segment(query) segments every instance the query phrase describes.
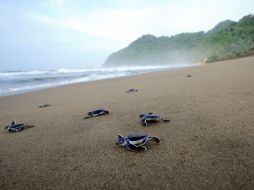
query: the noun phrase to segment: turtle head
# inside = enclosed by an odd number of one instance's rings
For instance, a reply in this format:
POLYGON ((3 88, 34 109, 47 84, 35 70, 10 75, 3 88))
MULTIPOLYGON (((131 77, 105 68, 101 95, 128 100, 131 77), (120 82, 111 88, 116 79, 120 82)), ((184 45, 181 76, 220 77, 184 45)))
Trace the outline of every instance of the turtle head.
POLYGON ((15 119, 14 118, 11 124, 11 125, 15 125, 16 123, 15 119))
POLYGON ((105 110, 104 111, 105 114, 109 114, 109 111, 105 110))
POLYGON ((87 114, 92 117, 93 116, 93 112, 88 112, 87 114))
POLYGON ((140 118, 142 118, 146 115, 142 113, 142 114, 139 115, 140 118))
POLYGON ((127 144, 125 137, 120 134, 119 133, 118 138, 116 142, 116 144, 122 146, 126 146, 127 144))

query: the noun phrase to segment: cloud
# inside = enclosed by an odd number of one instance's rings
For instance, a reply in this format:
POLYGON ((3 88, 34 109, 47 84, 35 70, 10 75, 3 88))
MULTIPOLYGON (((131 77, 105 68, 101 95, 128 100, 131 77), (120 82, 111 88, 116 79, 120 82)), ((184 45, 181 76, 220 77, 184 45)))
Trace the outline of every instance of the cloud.
POLYGON ((150 15, 149 10, 142 10, 138 11, 124 10, 102 9, 98 9, 100 10, 90 11, 85 13, 81 15, 61 15, 57 17, 40 14, 35 12, 27 14, 29 17, 35 20, 57 27, 62 27, 74 31, 83 33, 85 35, 108 39, 111 40, 120 40, 125 39, 125 41, 133 40, 135 38, 139 35, 138 26, 144 20, 150 15))

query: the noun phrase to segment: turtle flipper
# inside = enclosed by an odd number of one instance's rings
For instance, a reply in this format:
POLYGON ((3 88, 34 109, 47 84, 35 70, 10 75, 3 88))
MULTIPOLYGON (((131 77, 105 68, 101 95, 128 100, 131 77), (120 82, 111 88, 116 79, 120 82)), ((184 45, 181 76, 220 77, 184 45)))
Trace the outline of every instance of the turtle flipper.
POLYGON ((126 144, 126 148, 131 151, 138 152, 144 151, 148 149, 144 146, 137 146, 130 144, 128 144, 127 146, 126 144))
POLYGON ((35 127, 32 125, 24 125, 24 129, 29 128, 35 127))
POLYGON ((141 121, 142 125, 144 126, 148 126, 146 119, 147 118, 143 118, 141 121))
POLYGON ((161 118, 161 121, 166 122, 170 122, 170 119, 165 119, 161 118))
POLYGON ((146 115, 142 113, 138 116, 141 118, 142 118, 146 115))

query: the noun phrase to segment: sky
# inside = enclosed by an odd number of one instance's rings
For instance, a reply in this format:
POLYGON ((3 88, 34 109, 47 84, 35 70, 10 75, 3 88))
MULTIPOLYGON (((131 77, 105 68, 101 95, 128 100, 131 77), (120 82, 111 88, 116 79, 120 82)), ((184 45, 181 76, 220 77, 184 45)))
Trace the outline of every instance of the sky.
POLYGON ((246 15, 254 13, 254 9, 253 0, 213 0, 209 1, 199 0, 0 0, 0 71, 23 70, 42 70, 66 68, 73 69, 101 66, 110 54, 129 45, 133 41, 145 34, 151 34, 157 36, 170 36, 184 32, 189 32, 208 31, 221 21, 228 19, 236 21, 246 15))

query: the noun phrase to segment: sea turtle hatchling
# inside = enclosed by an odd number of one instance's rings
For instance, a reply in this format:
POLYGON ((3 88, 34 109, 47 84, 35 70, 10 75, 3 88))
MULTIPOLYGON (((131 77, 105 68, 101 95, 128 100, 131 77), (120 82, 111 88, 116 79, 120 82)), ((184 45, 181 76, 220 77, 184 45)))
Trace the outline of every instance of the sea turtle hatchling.
POLYGON ((86 113, 88 114, 88 116, 83 118, 83 119, 87 119, 93 117, 101 116, 102 115, 109 114, 109 111, 103 109, 99 109, 91 112, 86 113))
POLYGON ((120 146, 125 147, 130 151, 138 152, 147 150, 147 147, 145 146, 148 141, 155 141, 156 143, 160 143, 160 141, 157 137, 146 135, 130 135, 126 137, 123 137, 125 136, 119 134, 117 139, 116 144, 120 146))
POLYGON ((38 108, 43 108, 48 107, 53 105, 46 103, 43 104, 38 106, 38 108))
POLYGON ((127 93, 131 93, 138 92, 138 90, 136 89, 130 89, 125 92, 127 93))
POLYGON ((142 125, 144 126, 148 126, 148 122, 157 122, 162 121, 167 122, 171 121, 168 119, 164 119, 160 117, 160 116, 153 113, 143 114, 143 113, 139 115, 139 116, 141 120, 142 125))
POLYGON ((11 124, 12 125, 7 125, 5 128, 6 131, 9 132, 19 132, 27 128, 29 128, 34 127, 34 126, 21 123, 16 123, 16 122, 14 119, 11 124))

